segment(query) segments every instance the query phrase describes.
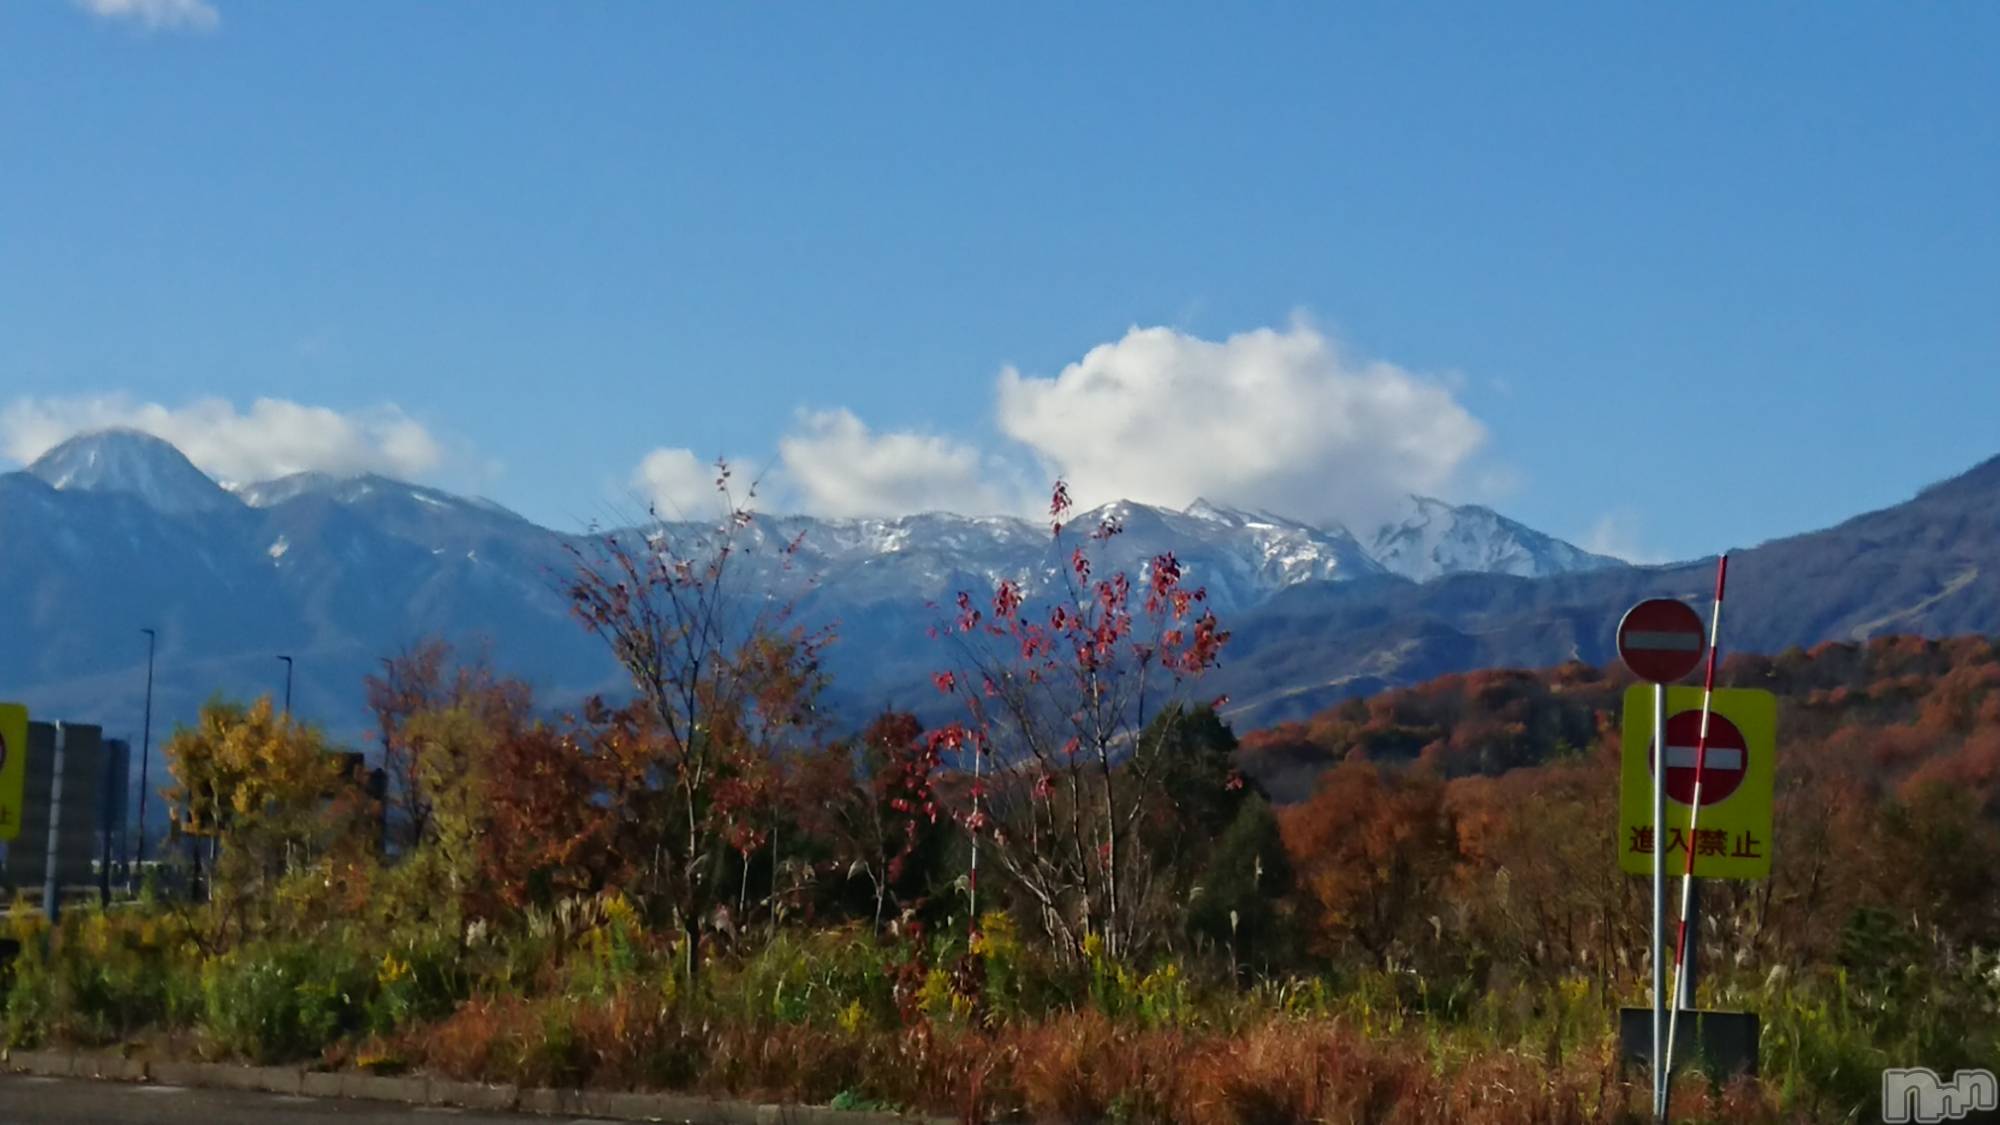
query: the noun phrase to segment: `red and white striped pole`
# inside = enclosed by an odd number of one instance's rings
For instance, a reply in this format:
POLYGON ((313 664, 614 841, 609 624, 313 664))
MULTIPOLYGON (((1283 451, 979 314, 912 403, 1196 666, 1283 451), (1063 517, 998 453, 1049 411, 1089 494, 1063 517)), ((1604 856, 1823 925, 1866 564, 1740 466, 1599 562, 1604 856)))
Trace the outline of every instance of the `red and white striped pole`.
MULTIPOLYGON (((1697 833, 1704 769, 1709 740, 1716 673, 1719 661, 1719 627, 1726 582, 1727 558, 1726 553, 1719 558, 1704 681, 1703 705, 1697 742, 1693 788, 1685 845, 1686 855, 1674 963, 1675 969, 1672 989, 1669 993, 1671 1007, 1665 1049, 1665 1064, 1661 1078, 1660 1111, 1663 1119, 1667 1113, 1678 1019, 1681 1010, 1682 978, 1688 939, 1688 917, 1692 901, 1697 833)), ((1662 744, 1655 752, 1664 758, 1666 749, 1662 744)), ((1665 840, 1656 840, 1656 848, 1664 850, 1665 840)))

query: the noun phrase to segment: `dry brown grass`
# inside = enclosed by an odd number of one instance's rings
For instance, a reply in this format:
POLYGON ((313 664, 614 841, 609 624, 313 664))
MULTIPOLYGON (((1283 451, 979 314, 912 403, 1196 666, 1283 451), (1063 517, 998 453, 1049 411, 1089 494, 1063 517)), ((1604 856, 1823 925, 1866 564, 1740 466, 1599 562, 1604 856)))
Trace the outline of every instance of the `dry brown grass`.
MULTIPOLYGON (((457 1077, 528 1083, 688 1089, 723 1096, 824 1104, 840 1094, 973 1120, 1170 1122, 1188 1125, 1283 1125, 1297 1123, 1408 1125, 1617 1125, 1644 1120, 1644 1077, 1622 1075, 1611 1049, 1556 1058, 1517 1051, 1448 1051, 1414 1036, 1371 1037, 1336 1020, 1271 1019, 1234 1034, 1132 1028, 1087 1011, 993 1033, 939 1030, 926 1025, 895 1032, 686 1022, 640 992, 596 1002, 476 999, 404 1049, 434 1070, 457 1077)), ((1788 1122, 1765 1090, 1745 1080, 1720 1091, 1691 1076, 1676 1085, 1678 1120, 1759 1123, 1788 1122)))

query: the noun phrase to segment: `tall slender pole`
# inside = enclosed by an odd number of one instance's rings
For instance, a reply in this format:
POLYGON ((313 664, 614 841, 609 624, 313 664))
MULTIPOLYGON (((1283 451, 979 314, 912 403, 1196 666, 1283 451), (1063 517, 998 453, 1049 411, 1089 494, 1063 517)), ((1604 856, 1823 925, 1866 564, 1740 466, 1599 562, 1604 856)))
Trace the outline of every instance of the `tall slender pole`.
MULTIPOLYGON (((397 671, 395 663, 392 659, 385 657, 378 660, 386 668, 382 682, 385 688, 392 693, 397 691, 397 671)), ((382 760, 385 772, 391 768, 392 725, 384 725, 381 731, 381 742, 383 751, 382 760)))
POLYGON ((1697 877, 1691 884, 1682 923, 1693 936, 1682 948, 1678 961, 1680 980, 1675 992, 1675 1005, 1690 1011, 1695 1011, 1699 970, 1699 943, 1701 903, 1700 881, 1697 877))
POLYGON ((140 788, 139 793, 137 843, 135 869, 144 864, 147 839, 147 821, 148 769, 150 758, 150 719, 153 696, 154 670, 154 659, 156 643, 156 631, 152 628, 145 628, 140 631, 148 638, 148 650, 144 720, 142 739, 140 788))
POLYGON ((285 664, 284 715, 289 718, 291 711, 293 668, 294 661, 290 655, 280 655, 276 658, 285 664))
POLYGON ((1652 782, 1653 866, 1651 1027, 1653 1048, 1653 1112, 1656 1121, 1664 1121, 1667 1078, 1664 1043, 1666 990, 1665 947, 1666 918, 1665 829, 1665 767, 1667 688, 1664 683, 1655 683, 1653 700, 1653 773, 1652 782))
POLYGON ((58 920, 60 890, 59 883, 59 849, 67 728, 65 722, 57 721, 54 725, 53 775, 49 800, 49 819, 44 874, 44 913, 52 929, 58 920))
MULTIPOLYGON (((111 897, 111 874, 113 866, 113 812, 118 806, 114 786, 123 783, 124 775, 114 768, 120 755, 117 743, 109 739, 100 741, 100 765, 102 770, 97 813, 100 827, 100 851, 98 867, 98 879, 101 909, 108 909, 111 897)), ((129 757, 129 741, 125 745, 124 754, 129 757)))
MULTIPOLYGON (((1698 818, 1701 805, 1701 795, 1706 753, 1709 741, 1716 672, 1719 660, 1719 627, 1726 582, 1727 554, 1719 559, 1704 682, 1704 695, 1697 742, 1694 778, 1686 839, 1686 861, 1683 879, 1680 924, 1676 942, 1675 960, 1676 966, 1673 994, 1676 1002, 1670 1012, 1666 1060, 1670 1078, 1679 1015, 1683 960, 1688 938, 1688 923, 1692 906, 1698 818)), ((1661 1109, 1663 1118, 1668 1108, 1667 1093, 1662 1091, 1661 1109)), ((1660 754, 1664 757, 1664 741, 1660 754)))

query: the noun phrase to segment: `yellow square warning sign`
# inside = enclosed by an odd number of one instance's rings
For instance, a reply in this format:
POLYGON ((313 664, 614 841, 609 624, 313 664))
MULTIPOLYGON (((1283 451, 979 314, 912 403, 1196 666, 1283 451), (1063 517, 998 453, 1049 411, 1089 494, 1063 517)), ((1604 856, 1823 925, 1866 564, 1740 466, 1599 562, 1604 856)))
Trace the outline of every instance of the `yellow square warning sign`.
POLYGON ((13 840, 19 835, 21 825, 28 740, 29 715, 25 706, 0 702, 0 840, 13 840))
MULTIPOLYGON (((1684 873, 1689 849, 1694 851, 1696 877, 1755 879, 1770 875, 1774 797, 1776 702, 1769 692, 1751 689, 1717 689, 1714 694, 1707 750, 1699 786, 1700 813, 1690 835, 1703 691, 1694 687, 1669 687, 1666 696, 1666 795, 1663 858, 1670 876, 1684 873)), ((1654 687, 1636 684, 1627 690, 1623 707, 1620 813, 1617 846, 1623 871, 1649 875, 1657 846, 1652 812, 1654 687)))

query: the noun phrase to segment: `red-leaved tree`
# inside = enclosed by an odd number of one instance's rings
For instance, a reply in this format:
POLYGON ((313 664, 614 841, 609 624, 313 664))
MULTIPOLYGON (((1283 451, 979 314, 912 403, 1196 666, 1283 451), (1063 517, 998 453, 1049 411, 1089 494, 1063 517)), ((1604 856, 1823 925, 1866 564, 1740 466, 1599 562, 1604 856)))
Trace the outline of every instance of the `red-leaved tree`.
POLYGON ((918 908, 929 889, 923 879, 947 829, 947 802, 938 785, 940 751, 914 715, 904 712, 883 712, 869 723, 854 746, 838 745, 814 760, 801 780, 806 792, 826 795, 818 804, 817 831, 833 843, 843 879, 865 879, 872 906, 873 925, 879 932, 892 905, 905 912, 918 908))
POLYGON ((1121 530, 1116 521, 1105 519, 1080 542, 1064 535, 1071 505, 1066 485, 1058 481, 1050 498, 1051 535, 1065 564, 1033 607, 1019 581, 1002 578, 985 600, 960 592, 955 616, 939 630, 951 639, 956 661, 934 678, 938 689, 961 700, 966 718, 928 732, 934 750, 975 777, 952 813, 973 838, 972 882, 975 918, 980 862, 987 859, 1029 902, 1046 935, 1060 950, 1081 951, 1086 936, 1095 934, 1111 957, 1136 952, 1160 934, 1163 912, 1154 897, 1154 870, 1133 829, 1161 794, 1147 774, 1159 765, 1159 756, 1140 753, 1142 739, 1164 735, 1154 724, 1186 713, 1191 683, 1216 664, 1226 639, 1200 588, 1184 585, 1181 564, 1169 553, 1152 558, 1138 576, 1098 572, 1095 559, 1121 530))

